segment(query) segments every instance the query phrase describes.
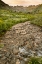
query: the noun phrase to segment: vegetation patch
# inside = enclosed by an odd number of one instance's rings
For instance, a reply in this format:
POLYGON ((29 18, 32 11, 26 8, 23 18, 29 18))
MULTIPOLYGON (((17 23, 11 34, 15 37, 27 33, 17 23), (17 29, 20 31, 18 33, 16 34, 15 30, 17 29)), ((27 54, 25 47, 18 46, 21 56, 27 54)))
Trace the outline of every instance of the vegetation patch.
POLYGON ((2 33, 6 31, 14 25, 18 23, 23 23, 24 22, 33 20, 35 17, 34 15, 23 13, 12 12, 11 10, 0 9, 0 34, 4 34, 2 33))
POLYGON ((42 27, 42 15, 38 14, 40 15, 37 15, 37 16, 31 23, 42 27))
POLYGON ((42 64, 42 57, 31 57, 29 60, 28 64, 42 64))
POLYGON ((14 25, 18 23, 22 23, 27 21, 31 21, 31 23, 42 27, 42 3, 41 5, 28 7, 32 9, 31 7, 33 7, 34 8, 32 12, 33 13, 30 13, 31 11, 29 13, 23 12, 19 12, 11 11, 11 9, 7 9, 3 8, 1 9, 0 7, 0 34, 1 34, 9 29, 14 25))
POLYGON ((3 48, 4 46, 4 44, 0 44, 0 48, 3 48))

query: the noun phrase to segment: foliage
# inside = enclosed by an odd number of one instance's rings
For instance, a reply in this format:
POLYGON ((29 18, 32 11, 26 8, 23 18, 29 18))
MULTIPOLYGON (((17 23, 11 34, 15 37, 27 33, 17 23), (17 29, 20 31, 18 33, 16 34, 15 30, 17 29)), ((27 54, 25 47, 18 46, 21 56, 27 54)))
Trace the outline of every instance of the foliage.
POLYGON ((23 23, 23 22, 26 22, 26 21, 31 21, 32 24, 35 24, 42 27, 42 12, 41 11, 42 10, 42 5, 37 6, 36 9, 34 9, 34 12, 31 13, 15 12, 7 9, 0 9, 0 34, 6 31, 11 28, 14 25, 18 23, 21 23, 21 22, 23 23), (36 10, 38 10, 39 9, 40 12, 37 11, 38 13, 36 13, 36 10), (40 9, 39 8, 40 8, 40 9), (41 13, 40 12, 41 12, 41 13))
POLYGON ((40 15, 35 15, 38 17, 34 19, 34 20, 30 23, 35 24, 42 27, 42 14, 38 14, 40 15))
POLYGON ((6 31, 12 26, 18 23, 24 22, 27 21, 32 20, 36 17, 30 14, 22 13, 13 12, 10 10, 0 9, 0 34, 6 31))
POLYGON ((42 57, 31 57, 28 63, 29 64, 42 64, 42 57))
POLYGON ((0 48, 3 48, 4 46, 4 44, 0 44, 0 48))

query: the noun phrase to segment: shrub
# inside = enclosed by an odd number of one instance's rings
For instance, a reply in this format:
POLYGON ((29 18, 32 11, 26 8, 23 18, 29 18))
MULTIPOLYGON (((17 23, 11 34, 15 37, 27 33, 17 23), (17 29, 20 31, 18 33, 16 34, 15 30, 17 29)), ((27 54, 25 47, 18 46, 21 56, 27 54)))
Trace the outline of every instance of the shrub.
POLYGON ((40 64, 39 60, 40 59, 34 57, 30 58, 29 64, 40 64))
POLYGON ((6 28, 5 24, 1 19, 0 21, 0 33, 6 30, 6 28))
POLYGON ((31 23, 42 27, 42 17, 40 16, 36 17, 38 18, 34 18, 36 19, 31 22, 31 23))
POLYGON ((28 64, 42 64, 42 57, 31 57, 29 60, 28 64))

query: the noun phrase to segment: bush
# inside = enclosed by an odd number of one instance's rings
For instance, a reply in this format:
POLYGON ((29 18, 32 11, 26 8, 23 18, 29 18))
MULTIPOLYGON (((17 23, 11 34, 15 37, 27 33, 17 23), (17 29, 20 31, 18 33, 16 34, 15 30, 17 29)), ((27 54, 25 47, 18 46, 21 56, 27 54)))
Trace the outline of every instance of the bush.
POLYGON ((42 26, 42 14, 34 14, 36 15, 32 14, 28 14, 19 12, 20 13, 15 12, 15 13, 11 11, 7 10, 0 9, 0 34, 4 32, 14 25, 18 23, 22 23, 28 21, 33 21, 30 23, 35 24, 41 26, 42 26), (38 17, 39 17, 39 18, 38 19, 38 17))
POLYGON ((31 23, 42 27, 42 17, 40 16, 36 17, 38 18, 34 18, 36 19, 31 22, 31 23))
POLYGON ((32 59, 31 57, 28 64, 42 64, 42 57, 40 58, 36 57, 32 57, 32 59))
POLYGON ((0 33, 6 30, 6 27, 5 23, 1 20, 0 21, 0 33))

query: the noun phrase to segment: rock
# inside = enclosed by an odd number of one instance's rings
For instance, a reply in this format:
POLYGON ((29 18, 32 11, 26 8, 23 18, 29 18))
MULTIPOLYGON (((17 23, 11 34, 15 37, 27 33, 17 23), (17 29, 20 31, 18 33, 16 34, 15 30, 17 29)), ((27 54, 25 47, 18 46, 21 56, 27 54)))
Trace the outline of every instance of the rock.
POLYGON ((17 35, 19 32, 20 34, 25 35, 26 33, 26 31, 24 30, 16 30, 17 35))
POLYGON ((18 55, 19 51, 17 47, 14 47, 13 52, 15 55, 18 55))
POLYGON ((2 59, 2 60, 6 60, 6 59, 5 55, 2 59))
POLYGON ((2 58, 2 54, 0 54, 0 58, 2 58))
POLYGON ((6 39, 11 38, 11 35, 7 35, 6 39))
POLYGON ((20 34, 25 35, 26 33, 26 31, 25 30, 21 30, 20 34))
POLYGON ((26 64, 26 62, 22 60, 21 59, 20 64, 26 64))
POLYGON ((16 64, 20 64, 20 61, 18 60, 17 59, 16 64))
POLYGON ((34 43, 34 47, 38 47, 37 43, 34 43))
POLYGON ((29 58, 35 56, 42 56, 42 31, 39 30, 42 30, 40 27, 32 25, 32 24, 29 23, 31 22, 24 22, 26 23, 21 23, 14 26, 12 28, 6 32, 7 33, 3 35, 5 36, 0 37, 0 40, 3 40, 1 41, 0 42, 1 43, 5 44, 4 45, 4 47, 2 48, 0 48, 0 64, 19 64, 20 61, 20 64, 27 64, 27 58, 29 58), (18 60, 19 58, 19 62, 18 60), (16 62, 16 60, 17 60, 17 61, 16 62))
POLYGON ((28 50, 27 52, 25 48, 19 48, 20 55, 25 58, 28 57, 28 50))
POLYGON ((11 61, 11 59, 13 63, 14 56, 10 51, 6 50, 7 51, 2 50, 1 52, 0 50, 1 55, 0 53, 0 60, 1 64, 6 64, 4 63, 8 64, 12 64, 11 61))
POLYGON ((6 55, 6 57, 9 57, 10 56, 10 52, 7 52, 6 55))

